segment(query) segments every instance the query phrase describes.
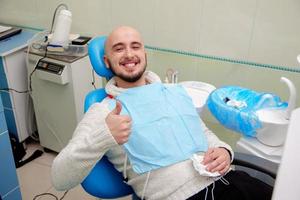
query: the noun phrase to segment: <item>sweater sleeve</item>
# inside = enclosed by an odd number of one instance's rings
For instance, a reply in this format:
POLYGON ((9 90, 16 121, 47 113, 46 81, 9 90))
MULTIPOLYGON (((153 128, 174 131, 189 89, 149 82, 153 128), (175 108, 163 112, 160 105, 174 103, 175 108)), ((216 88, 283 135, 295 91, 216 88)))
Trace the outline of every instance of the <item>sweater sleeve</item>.
POLYGON ((58 190, 67 190, 76 186, 81 183, 88 174, 93 167, 102 157, 109 149, 114 147, 118 145, 111 134, 105 122, 105 118, 109 112, 109 110, 106 106, 101 103, 94 103, 86 113, 81 121, 77 126, 73 134, 72 138, 67 145, 56 157, 53 162, 51 171, 52 179, 53 186, 58 190))
POLYGON ((234 153, 231 147, 226 143, 220 140, 211 130, 207 128, 204 122, 200 119, 201 126, 204 134, 206 135, 208 142, 209 148, 214 147, 220 147, 224 148, 229 151, 231 158, 231 162, 233 161, 234 153))

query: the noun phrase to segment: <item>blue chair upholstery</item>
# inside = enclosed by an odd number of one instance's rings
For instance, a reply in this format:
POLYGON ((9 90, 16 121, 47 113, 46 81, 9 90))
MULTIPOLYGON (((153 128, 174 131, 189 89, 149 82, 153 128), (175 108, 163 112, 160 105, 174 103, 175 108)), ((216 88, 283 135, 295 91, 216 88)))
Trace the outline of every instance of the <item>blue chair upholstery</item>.
MULTIPOLYGON (((115 169, 112 163, 104 156, 101 160, 100 159, 89 174, 81 184, 85 191, 90 194, 99 198, 117 198, 132 194, 133 194, 132 188, 123 181, 123 177, 121 173, 115 169)), ((91 63, 96 73, 101 76, 106 78, 108 81, 114 74, 106 67, 103 59, 104 53, 104 46, 106 37, 97 37, 90 42, 88 46, 88 52, 91 63)), ((86 112, 91 105, 96 102, 101 102, 107 95, 103 88, 92 91, 86 96, 85 100, 84 111, 86 112)))

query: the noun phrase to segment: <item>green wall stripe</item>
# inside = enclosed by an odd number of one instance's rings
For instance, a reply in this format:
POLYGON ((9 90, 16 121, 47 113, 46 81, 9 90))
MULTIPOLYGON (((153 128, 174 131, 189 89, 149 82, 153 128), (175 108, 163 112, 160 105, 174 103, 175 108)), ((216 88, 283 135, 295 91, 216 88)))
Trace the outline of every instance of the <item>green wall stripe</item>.
POLYGON ((248 65, 252 67, 256 67, 269 68, 269 69, 285 71, 289 72, 300 73, 300 69, 295 67, 282 66, 278 66, 269 64, 264 64, 247 61, 236 60, 232 59, 219 57, 215 56, 206 55, 194 53, 178 50, 167 49, 165 48, 155 47, 147 45, 145 45, 145 48, 148 49, 156 51, 171 53, 178 54, 186 56, 196 57, 199 58, 215 60, 220 61, 233 63, 237 64, 241 64, 248 65))

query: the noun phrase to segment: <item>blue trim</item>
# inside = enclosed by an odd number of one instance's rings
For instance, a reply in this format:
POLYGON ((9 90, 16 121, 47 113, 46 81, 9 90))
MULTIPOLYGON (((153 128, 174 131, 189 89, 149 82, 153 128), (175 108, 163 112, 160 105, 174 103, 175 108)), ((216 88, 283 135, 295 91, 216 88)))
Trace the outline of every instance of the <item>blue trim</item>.
POLYGON ((1 98, 0 99, 0 112, 3 112, 3 106, 1 98))
POLYGON ((7 124, 7 126, 9 133, 14 135, 17 139, 18 138, 18 134, 15 120, 13 110, 4 108, 4 112, 7 124))
POLYGON ((0 88, 8 88, 8 85, 6 77, 1 75, 0 73, 0 88))
POLYGON ((6 76, 4 66, 3 59, 0 55, 0 88, 7 88, 8 86, 6 76))
POLYGON ((5 76, 5 73, 3 61, 2 57, 0 57, 0 77, 1 75, 5 76))
POLYGON ((0 135, 6 131, 7 131, 6 120, 5 119, 4 112, 0 112, 0 135))
POLYGON ((0 91, 0 96, 2 100, 3 107, 6 108, 12 109, 12 105, 10 97, 10 93, 7 91, 0 91))

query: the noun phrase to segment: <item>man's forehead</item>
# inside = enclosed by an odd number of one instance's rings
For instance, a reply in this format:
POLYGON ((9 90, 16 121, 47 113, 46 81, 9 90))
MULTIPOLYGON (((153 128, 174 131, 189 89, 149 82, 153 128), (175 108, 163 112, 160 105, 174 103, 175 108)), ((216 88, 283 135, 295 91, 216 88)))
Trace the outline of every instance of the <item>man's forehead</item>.
POLYGON ((142 40, 140 34, 134 29, 127 27, 122 27, 115 30, 110 34, 108 38, 107 45, 112 46, 110 47, 117 45, 117 44, 130 43, 142 43, 142 40))
POLYGON ((116 40, 111 43, 111 47, 114 47, 120 45, 128 45, 137 44, 141 44, 143 43, 139 40, 126 40, 128 41, 120 40, 116 40))

